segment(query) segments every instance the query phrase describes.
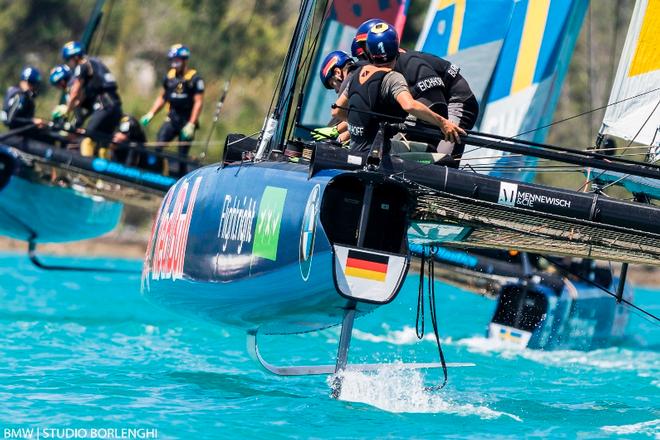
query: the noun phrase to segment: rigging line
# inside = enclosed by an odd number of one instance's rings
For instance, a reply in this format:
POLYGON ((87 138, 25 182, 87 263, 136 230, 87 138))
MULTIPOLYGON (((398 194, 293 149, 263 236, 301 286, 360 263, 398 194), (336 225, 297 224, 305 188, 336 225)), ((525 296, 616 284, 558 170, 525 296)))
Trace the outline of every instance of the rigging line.
MULTIPOLYGON (((300 86, 298 100, 294 114, 287 128, 286 137, 287 139, 292 131, 299 117, 299 113, 302 109, 302 104, 301 100, 304 96, 304 88, 311 72, 313 60, 313 55, 315 54, 320 41, 320 36, 328 17, 329 5, 330 0, 326 0, 325 3, 321 9, 323 13, 321 20, 319 22, 317 31, 313 38, 309 41, 306 53, 305 53, 295 80, 297 82, 300 76, 300 71, 304 72, 300 86)), ((316 11, 312 16, 312 20, 309 26, 313 33, 316 20, 316 11)), ((291 98, 293 101, 293 93, 295 93, 295 87, 292 87, 291 92, 291 98)))
POLYGON ((653 320, 647 316, 641 313, 634 309, 629 309, 632 313, 641 319, 642 319, 650 324, 654 325, 660 328, 660 323, 657 323, 659 322, 653 320))
MULTIPOLYGON (((467 153, 476 151, 482 148, 487 148, 496 145, 501 142, 515 140, 517 137, 546 128, 583 116, 589 113, 604 109, 608 107, 652 93, 660 90, 660 86, 655 88, 630 97, 624 98, 618 101, 612 102, 600 107, 596 108, 574 115, 558 120, 557 120, 545 125, 519 133, 515 135, 497 140, 485 145, 476 147, 471 150, 465 151, 462 153, 462 157, 467 153)), ((431 165, 434 165, 434 163, 423 164, 423 165, 393 174, 393 176, 410 172, 417 171, 431 165)), ((450 157, 457 159, 459 155, 453 155, 450 157)), ((582 188, 589 182, 585 182, 582 188)), ((500 157, 507 157, 504 154, 500 157)))
MULTIPOLYGON (((593 88, 592 65, 592 2, 589 2, 588 10, 587 25, 587 32, 586 36, 587 42, 587 77, 589 84, 587 91, 588 97, 588 108, 591 108, 593 101, 593 88)), ((594 123, 593 113, 590 113, 588 119, 588 127, 587 131, 589 140, 593 139, 593 121, 594 123)))
MULTIPOLYGON (((582 281, 595 287, 598 288, 612 297, 617 298, 617 295, 604 287, 593 281, 577 273, 572 272, 568 267, 551 257, 547 256, 543 256, 544 260, 545 259, 555 266, 561 269, 567 273, 576 277, 582 281)), ((641 312, 656 321, 660 322, 660 317, 659 317, 644 309, 625 299, 621 299, 621 303, 623 303, 641 312)))
MULTIPOLYGON (((307 47, 299 67, 299 71, 296 77, 296 83, 298 80, 300 71, 304 71, 298 94, 298 100, 294 114, 290 124, 287 128, 287 137, 293 130, 294 125, 299 118, 299 113, 301 110, 304 88, 308 80, 312 67, 312 55, 315 54, 320 38, 319 38, 325 23, 325 11, 329 5, 327 0, 322 9, 323 13, 322 17, 318 25, 318 29, 313 37, 307 40, 307 47)), ((310 29, 313 31, 315 27, 317 12, 312 15, 312 20, 310 24, 310 29)), ((291 91, 295 93, 295 86, 291 91)))
MULTIPOLYGON (((607 184, 600 188, 600 190, 604 190, 628 178, 632 175, 628 174, 627 174, 614 181, 607 184)), ((653 164, 659 161, 660 157, 652 162, 651 163, 653 164)), ((599 175, 599 176, 603 174, 603 172, 602 171, 599 175)))
MULTIPOLYGON (((630 141, 627 147, 623 150, 623 154, 632 145, 637 137, 649 121, 657 109, 660 104, 660 98, 655 106, 639 129, 635 135, 630 141)), ((607 171, 603 170, 597 176, 593 177, 585 182, 578 190, 579 191, 585 188, 587 184, 594 182, 607 171)), ((607 185, 603 188, 609 187, 613 184, 630 177, 630 174, 627 174, 615 182, 607 185)), ((658 159, 651 163, 654 164, 658 159)))

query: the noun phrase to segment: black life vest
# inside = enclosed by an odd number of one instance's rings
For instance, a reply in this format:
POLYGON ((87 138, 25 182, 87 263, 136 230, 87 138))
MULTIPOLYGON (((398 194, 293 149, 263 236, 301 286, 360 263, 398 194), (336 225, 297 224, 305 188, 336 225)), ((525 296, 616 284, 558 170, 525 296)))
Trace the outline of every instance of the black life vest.
POLYGON ((399 118, 405 118, 407 114, 403 111, 398 103, 391 97, 381 97, 380 92, 383 80, 389 72, 380 70, 374 72, 362 85, 358 79, 363 74, 364 66, 355 72, 348 88, 348 128, 351 139, 351 150, 358 152, 368 152, 378 132, 379 124, 384 118, 368 113, 374 112, 399 118))
POLYGON ((204 91, 203 81, 194 69, 187 70, 184 75, 180 77, 176 75, 176 69, 170 69, 164 79, 163 84, 165 91, 164 97, 169 105, 169 110, 170 116, 180 117, 186 119, 188 119, 192 111, 195 95, 204 91))
POLYGON ((22 90, 16 86, 11 86, 7 91, 4 98, 2 110, 0 114, 0 118, 4 124, 11 128, 16 128, 31 124, 35 113, 35 103, 31 92, 22 90))
POLYGON ((435 104, 448 104, 450 97, 450 90, 459 68, 450 62, 435 56, 433 65, 425 58, 431 56, 417 51, 409 51, 399 55, 394 70, 401 73, 405 78, 409 86, 413 98, 418 99, 423 98, 423 102, 431 107, 435 104))
POLYGON ((98 58, 90 57, 77 67, 74 72, 74 76, 80 79, 83 83, 84 98, 83 105, 86 109, 91 103, 95 110, 99 107, 106 108, 120 103, 119 97, 117 93, 117 84, 114 76, 107 67, 98 58))

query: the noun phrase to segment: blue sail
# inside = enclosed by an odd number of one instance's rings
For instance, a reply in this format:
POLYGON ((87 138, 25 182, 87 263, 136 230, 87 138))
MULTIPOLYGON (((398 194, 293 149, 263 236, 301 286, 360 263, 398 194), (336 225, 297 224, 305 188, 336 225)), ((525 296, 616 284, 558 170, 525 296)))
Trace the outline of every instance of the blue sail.
POLYGON ((461 67, 461 74, 469 80, 472 89, 479 102, 483 102, 487 87, 495 69, 510 23, 514 5, 514 0, 492 0, 488 1, 468 0, 433 0, 430 5, 423 28, 415 49, 448 59, 461 67))
MULTIPOLYGON (((467 79, 481 103, 481 120, 478 128, 484 132, 542 142, 546 139, 548 128, 540 128, 551 122, 569 62, 588 6, 588 0, 491 0, 487 2, 472 0, 435 0, 430 7, 435 12, 427 17, 427 24, 418 44, 418 48, 445 57, 461 66, 461 74, 467 79)), ((468 146, 462 162, 494 176, 530 181, 534 178, 533 168, 537 159, 520 157, 482 148, 475 149, 468 146)))

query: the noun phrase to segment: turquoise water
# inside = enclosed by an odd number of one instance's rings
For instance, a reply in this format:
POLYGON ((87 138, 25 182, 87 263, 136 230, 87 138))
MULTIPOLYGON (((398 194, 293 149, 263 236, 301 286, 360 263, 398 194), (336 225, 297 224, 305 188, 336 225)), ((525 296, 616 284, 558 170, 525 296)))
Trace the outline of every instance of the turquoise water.
MULTIPOLYGON (((448 361, 477 363, 476 367, 451 370, 449 386, 434 394, 423 390, 440 379, 438 373, 389 370, 370 375, 357 373, 347 375, 340 400, 331 399, 327 377, 281 378, 262 372, 247 356, 243 332, 188 319, 150 305, 139 294, 139 275, 47 272, 33 268, 23 256, 0 254, 0 438, 20 438, 5 429, 32 428, 74 439, 64 428, 76 428, 79 438, 93 429, 140 429, 143 436, 156 432, 159 438, 516 438, 522 436, 599 438, 603 437, 660 438, 660 329, 635 315, 630 326, 631 338, 622 346, 588 352, 564 351, 546 352, 498 348, 482 337, 494 302, 444 285, 437 286, 441 333, 448 361)), ((432 338, 418 343, 414 335, 416 288, 411 279, 395 303, 357 321, 351 356, 353 362, 410 360, 435 362, 437 354, 432 338)), ((335 354, 338 331, 333 329, 314 334, 291 337, 261 337, 264 357, 273 362, 328 362, 335 354)), ((636 302, 660 314, 660 292, 637 289, 636 302)), ((139 269, 139 262, 102 261, 106 263, 139 269)))

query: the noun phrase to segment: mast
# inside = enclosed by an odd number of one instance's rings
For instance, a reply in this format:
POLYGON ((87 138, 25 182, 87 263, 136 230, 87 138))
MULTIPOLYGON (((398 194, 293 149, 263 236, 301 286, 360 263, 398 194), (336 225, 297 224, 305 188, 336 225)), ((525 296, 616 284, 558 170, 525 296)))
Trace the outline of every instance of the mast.
POLYGON ((286 132, 287 123, 291 110, 298 72, 303 52, 305 40, 308 32, 314 10, 315 0, 302 0, 299 17, 297 21, 287 55, 284 62, 276 106, 264 125, 264 129, 256 156, 257 160, 265 158, 268 152, 274 148, 284 143, 286 132))
POLYGON ((97 28, 101 21, 103 14, 103 7, 105 3, 105 0, 97 0, 88 20, 86 26, 80 39, 80 42, 84 51, 89 52, 92 40, 97 28))

